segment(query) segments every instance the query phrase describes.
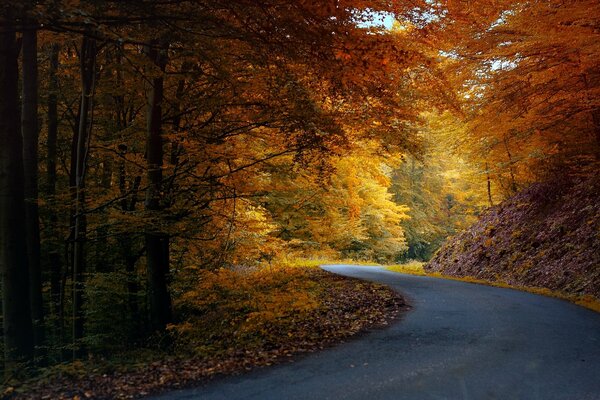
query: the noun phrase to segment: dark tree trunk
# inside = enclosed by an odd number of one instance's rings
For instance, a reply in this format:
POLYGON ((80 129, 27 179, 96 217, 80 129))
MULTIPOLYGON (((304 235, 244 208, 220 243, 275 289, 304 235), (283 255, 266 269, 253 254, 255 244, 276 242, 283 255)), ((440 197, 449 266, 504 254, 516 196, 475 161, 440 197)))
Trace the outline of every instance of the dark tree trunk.
MULTIPOLYGON (((181 129, 181 103, 184 95, 185 85, 185 80, 181 79, 178 83, 175 96, 175 101, 173 106, 175 115, 172 123, 174 138, 171 143, 170 164, 176 166, 179 162, 179 157, 182 151, 181 139, 180 135, 181 129)), ((192 67, 188 62, 184 62, 181 68, 181 72, 184 74, 192 67)))
POLYGON ((510 184, 511 192, 512 194, 516 194, 518 192, 518 188, 514 172, 514 164, 512 155, 509 146, 509 142, 508 137, 506 134, 503 139, 503 143, 507 154, 507 156, 509 163, 510 184))
POLYGON ((491 186, 491 178, 489 169, 489 165, 487 161, 486 160, 485 166, 486 170, 487 190, 488 199, 490 206, 494 206, 493 202, 491 186))
POLYGON ((596 151, 595 152, 595 156, 597 161, 600 161, 600 112, 596 111, 593 114, 594 127, 596 143, 595 144, 596 151))
POLYGON ((2 299, 5 361, 5 373, 9 374, 15 371, 19 363, 26 362, 32 358, 34 345, 29 290, 29 277, 26 241, 23 160, 23 143, 19 125, 18 88, 18 52, 14 22, 7 11, 8 16, 0 17, 0 171, 0 265, 2 277, 2 299))
POLYGON ((80 108, 78 129, 75 152, 75 171, 70 171, 74 175, 75 207, 74 211, 73 250, 73 337, 74 344, 73 358, 79 358, 85 353, 80 341, 84 332, 83 298, 84 286, 85 260, 84 247, 86 239, 85 202, 85 179, 87 154, 92 122, 91 114, 96 72, 96 59, 97 51, 95 39, 85 36, 83 40, 80 54, 82 94, 80 108))
POLYGON ((40 231, 38 201, 38 140, 39 136, 38 125, 38 76, 37 53, 37 30, 31 26, 24 30, 22 38, 22 62, 23 70, 21 128, 22 126, 24 163, 24 182, 26 213, 26 227, 29 274, 30 284, 30 297, 36 355, 43 357, 45 341, 40 259, 40 231))
MULTIPOLYGON (((142 321, 140 321, 139 298, 140 287, 138 275, 136 269, 136 264, 142 254, 134 252, 135 241, 131 232, 124 232, 119 242, 120 249, 127 277, 127 293, 128 311, 132 322, 130 336, 131 342, 135 342, 142 333, 142 321)), ((120 204, 121 210, 126 213, 135 211, 138 198, 138 193, 142 178, 140 174, 135 177, 132 184, 128 185, 128 179, 126 163, 128 148, 126 144, 120 144, 118 148, 120 159, 118 163, 118 184, 120 193, 122 197, 120 204)), ((120 94, 113 96, 116 132, 121 132, 130 123, 124 95, 120 94)), ((117 67, 114 77, 116 87, 121 87, 124 82, 122 69, 123 47, 118 44, 115 49, 115 57, 114 61, 117 67)))
MULTIPOLYGON (((133 327, 131 334, 133 340, 137 339, 141 332, 141 325, 139 319, 139 307, 138 300, 139 284, 135 266, 140 256, 134 254, 133 249, 134 242, 130 233, 125 232, 120 241, 120 246, 122 257, 124 261, 127 279, 128 305, 133 327)), ((141 176, 136 176, 131 189, 131 196, 127 196, 127 174, 125 161, 124 159, 127 153, 127 146, 123 144, 119 146, 119 151, 122 158, 119 164, 119 188, 122 198, 120 205, 123 212, 130 212, 135 210, 138 197, 138 192, 141 181, 141 176)))
POLYGON ((61 266, 60 245, 58 241, 58 218, 56 210, 56 206, 57 158, 58 114, 57 104, 58 84, 58 72, 60 46, 54 43, 50 49, 49 81, 47 106, 48 110, 47 119, 47 143, 46 173, 47 179, 46 194, 49 205, 48 209, 47 236, 51 241, 48 253, 48 267, 50 274, 50 285, 52 312, 55 317, 55 336, 59 338, 60 345, 64 345, 64 331, 63 308, 61 292, 61 266))
POLYGON ((172 321, 171 304, 170 295, 168 291, 169 255, 169 237, 165 234, 151 232, 146 234, 147 274, 147 281, 149 294, 148 299, 149 318, 150 328, 153 331, 161 331, 165 329, 167 324, 172 321))
MULTIPOLYGON (((149 226, 146 232, 145 237, 147 256, 147 278, 149 325, 150 331, 159 331, 164 330, 166 326, 171 320, 171 301, 167 285, 167 279, 169 272, 169 237, 156 226, 149 226)), ((162 210, 161 200, 162 184, 163 144, 161 128, 163 93, 163 75, 152 79, 148 97, 147 126, 147 148, 148 188, 146 192, 145 209, 155 216, 162 210)), ((166 51, 157 48, 158 42, 147 48, 147 55, 158 68, 164 72, 167 61, 166 51)))
MULTIPOLYGON (((122 255, 125 265, 125 269, 127 276, 128 308, 131 317, 132 325, 131 339, 134 341, 139 337, 142 332, 142 324, 139 318, 139 308, 138 295, 140 288, 138 277, 135 266, 137 262, 142 254, 135 254, 133 250, 134 246, 134 240, 130 234, 125 234, 121 240, 121 249, 122 255)), ((142 178, 138 176, 135 180, 134 185, 134 191, 138 190, 142 178)), ((128 207, 128 211, 133 211, 135 206, 135 200, 132 200, 130 205, 128 207)))

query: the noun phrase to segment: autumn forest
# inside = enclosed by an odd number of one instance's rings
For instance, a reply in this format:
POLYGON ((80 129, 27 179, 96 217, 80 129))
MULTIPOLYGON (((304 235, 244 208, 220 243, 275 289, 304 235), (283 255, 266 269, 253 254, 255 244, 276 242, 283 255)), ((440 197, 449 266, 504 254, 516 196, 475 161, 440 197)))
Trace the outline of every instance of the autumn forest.
MULTIPOLYGON (((4 0, 0 5, 0 259, 2 282, 3 366, 6 384, 32 378, 43 372, 64 377, 86 364, 115 363, 124 353, 154 359, 179 352, 223 355, 238 342, 254 344, 255 337, 277 331, 272 324, 292 315, 309 315, 320 307, 325 279, 301 265, 327 260, 390 264, 429 261, 448 238, 464 231, 488 211, 537 183, 594 180, 600 160, 600 3, 594 0, 563 1, 351 0, 304 1, 212 0, 4 0)), ((598 226, 597 213, 587 224, 598 226)))

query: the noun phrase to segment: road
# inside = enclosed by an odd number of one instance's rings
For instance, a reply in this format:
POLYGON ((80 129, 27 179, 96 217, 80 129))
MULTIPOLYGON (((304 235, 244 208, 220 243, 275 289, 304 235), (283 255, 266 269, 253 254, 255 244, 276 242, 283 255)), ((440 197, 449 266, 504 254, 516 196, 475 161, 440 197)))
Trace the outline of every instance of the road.
POLYGON ((600 314, 560 300, 517 291, 434 278, 397 274, 380 268, 341 265, 323 267, 332 272, 386 284, 402 293, 413 306, 412 310, 386 329, 372 331, 356 339, 321 352, 302 357, 293 363, 258 369, 247 374, 217 380, 203 387, 167 393, 154 399, 168 400, 199 399, 205 400, 334 399, 397 400, 446 399, 481 400, 485 399, 572 400, 600 399, 600 314))

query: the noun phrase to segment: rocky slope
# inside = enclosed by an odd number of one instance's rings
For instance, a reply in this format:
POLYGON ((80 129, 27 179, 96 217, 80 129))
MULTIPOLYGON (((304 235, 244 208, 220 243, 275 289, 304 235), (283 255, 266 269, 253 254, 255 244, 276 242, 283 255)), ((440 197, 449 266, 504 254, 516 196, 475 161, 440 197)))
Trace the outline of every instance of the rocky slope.
POLYGON ((475 225, 448 241, 438 252, 425 268, 428 271, 463 277, 468 276, 494 281, 503 281, 512 285, 541 287, 573 294, 585 294, 600 298, 600 175, 590 177, 562 177, 543 183, 535 184, 503 203, 490 209, 475 225))

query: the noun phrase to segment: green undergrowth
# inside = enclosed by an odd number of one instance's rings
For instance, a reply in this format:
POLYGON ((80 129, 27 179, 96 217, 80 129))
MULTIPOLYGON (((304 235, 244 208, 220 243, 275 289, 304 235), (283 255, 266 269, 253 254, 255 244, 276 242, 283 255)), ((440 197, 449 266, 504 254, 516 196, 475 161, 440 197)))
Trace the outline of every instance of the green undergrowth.
POLYGON ((493 281, 480 279, 470 276, 454 276, 438 273, 440 272, 428 272, 424 269, 425 263, 416 261, 407 262, 409 263, 386 266, 385 269, 395 272, 421 276, 428 276, 471 283, 519 290, 537 294, 562 299, 590 309, 600 313, 600 300, 590 295, 576 295, 558 291, 554 291, 547 288, 513 285, 503 281, 493 281))

